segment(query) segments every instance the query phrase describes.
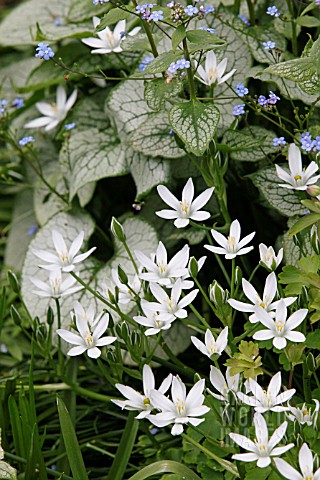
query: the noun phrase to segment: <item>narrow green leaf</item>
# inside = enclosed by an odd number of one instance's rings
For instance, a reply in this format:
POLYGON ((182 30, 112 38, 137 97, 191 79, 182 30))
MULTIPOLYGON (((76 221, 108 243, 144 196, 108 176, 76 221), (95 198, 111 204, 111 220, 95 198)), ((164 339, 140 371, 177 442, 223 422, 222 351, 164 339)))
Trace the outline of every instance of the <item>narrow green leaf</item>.
POLYGON ((106 28, 108 26, 118 22, 118 21, 127 19, 129 17, 130 13, 130 12, 124 10, 119 8, 112 8, 108 13, 104 15, 100 21, 99 25, 97 26, 96 31, 99 32, 106 28))
POLYGON ((186 36, 186 30, 184 25, 179 25, 175 30, 172 35, 172 50, 176 50, 177 46, 183 41, 186 36))
POLYGON ((110 470, 108 476, 108 480, 122 480, 126 470, 127 464, 130 458, 131 454, 135 441, 138 429, 138 422, 135 418, 137 412, 130 412, 118 448, 110 470))
POLYGON ((288 233, 289 237, 289 238, 295 235, 310 226, 319 221, 320 221, 320 214, 316 213, 312 213, 307 215, 306 215, 299 219, 290 229, 288 233))
POLYGON ((206 150, 216 131, 219 122, 220 114, 218 108, 212 105, 205 105, 196 100, 190 100, 189 102, 181 103, 173 106, 169 113, 169 120, 175 133, 180 137, 191 151, 193 153, 198 156, 201 156, 206 150))
POLYGON ((308 199, 306 200, 302 200, 301 203, 309 210, 313 212, 318 213, 320 214, 320 202, 318 201, 308 199))
POLYGON ((26 447, 24 443, 22 428, 19 414, 16 402, 13 396, 10 394, 8 401, 8 406, 11 426, 14 444, 16 455, 23 458, 26 458, 26 447))
POLYGON ((75 479, 88 480, 88 476, 86 470, 79 445, 73 426, 69 413, 64 403, 61 398, 57 395, 57 402, 60 424, 66 450, 72 473, 75 479))
POLYGON ((168 473, 174 473, 180 475, 182 479, 189 480, 201 480, 201 478, 189 468, 184 465, 174 461, 166 460, 162 460, 164 461, 159 461, 145 467, 141 470, 129 478, 129 480, 143 480, 147 479, 152 476, 157 474, 168 473))

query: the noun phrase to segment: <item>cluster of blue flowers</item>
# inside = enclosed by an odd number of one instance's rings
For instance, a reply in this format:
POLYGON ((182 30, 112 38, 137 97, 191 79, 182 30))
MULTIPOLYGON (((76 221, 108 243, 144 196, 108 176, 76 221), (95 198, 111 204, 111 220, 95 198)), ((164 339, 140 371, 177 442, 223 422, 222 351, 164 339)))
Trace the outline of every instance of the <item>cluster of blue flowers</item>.
POLYGON ((71 129, 75 128, 76 124, 75 122, 71 122, 73 123, 65 124, 65 129, 68 131, 73 130, 71 129))
POLYGON ((275 17, 279 17, 281 14, 276 6, 270 6, 269 8, 268 6, 266 13, 270 15, 275 17))
POLYGON ((153 56, 147 56, 143 57, 140 64, 139 65, 139 70, 141 73, 145 70, 147 66, 154 58, 153 56))
POLYGON ((141 18, 144 19, 148 21, 154 21, 156 22, 163 19, 163 12, 162 10, 158 10, 153 12, 151 12, 152 8, 156 6, 156 4, 151 3, 147 3, 145 4, 136 6, 136 12, 143 17, 141 18))
POLYGON ((280 99, 280 97, 279 97, 271 91, 270 91, 268 100, 264 95, 260 95, 258 98, 258 102, 260 106, 265 107, 269 106, 270 105, 275 105, 280 99))
POLYGON ((234 86, 236 92, 239 97, 242 97, 248 94, 249 92, 249 90, 242 84, 244 83, 239 82, 238 84, 234 86))
POLYGON ((185 14, 190 17, 198 14, 199 10, 198 8, 192 5, 187 5, 184 9, 185 14))
POLYGON ((273 146, 277 147, 281 147, 286 145, 287 142, 286 141, 283 136, 281 137, 277 137, 273 138, 273 146))
POLYGON ((262 45, 263 45, 265 50, 269 50, 274 49, 276 45, 275 42, 268 40, 270 41, 263 42, 262 45))
MULTIPOLYGON (((198 7, 194 5, 190 4, 185 7, 181 4, 174 1, 176 0, 171 0, 167 5, 168 8, 172 9, 171 18, 175 22, 181 22, 188 17, 192 17, 196 16, 201 19, 206 15, 214 12, 215 10, 214 5, 208 5, 206 6, 202 5, 198 7)), ((198 3, 199 0, 195 0, 195 3, 198 3)), ((212 33, 214 32, 209 32, 212 33)))
POLYGON ((316 136, 314 140, 309 132, 303 132, 300 139, 301 143, 301 149, 307 152, 314 151, 320 151, 320 136, 316 136))
POLYGON ((235 105, 233 109, 233 115, 236 116, 242 115, 245 114, 245 109, 244 111, 245 105, 246 104, 238 104, 240 105, 235 105))
POLYGON ((26 136, 28 137, 24 137, 20 139, 18 143, 19 143, 19 145, 23 147, 24 146, 31 143, 35 142, 35 141, 34 137, 30 136, 26 136))
POLYGON ((41 42, 37 45, 35 57, 38 58, 45 60, 49 60, 55 55, 53 51, 49 45, 45 43, 41 42))
POLYGON ((92 0, 92 3, 95 5, 102 5, 109 2, 109 0, 92 0))
MULTIPOLYGON (((13 108, 18 109, 24 107, 24 102, 23 98, 17 97, 12 101, 10 106, 13 108)), ((0 115, 2 115, 5 113, 6 109, 7 106, 8 108, 8 101, 5 99, 0 99, 0 115)))
POLYGON ((172 62, 168 68, 168 73, 175 74, 176 74, 178 70, 181 70, 190 68, 190 61, 187 60, 183 58, 184 59, 180 59, 175 62, 172 62))
POLYGON ((243 16, 245 15, 239 14, 238 13, 238 17, 246 26, 250 26, 251 24, 247 17, 243 16))

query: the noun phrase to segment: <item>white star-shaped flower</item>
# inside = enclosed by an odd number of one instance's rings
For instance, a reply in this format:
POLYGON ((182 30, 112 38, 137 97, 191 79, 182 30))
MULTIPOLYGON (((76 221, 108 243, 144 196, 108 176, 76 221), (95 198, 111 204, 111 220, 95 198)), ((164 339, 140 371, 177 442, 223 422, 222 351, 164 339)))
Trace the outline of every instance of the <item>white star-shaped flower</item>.
POLYGON ((302 309, 295 311, 287 320, 287 309, 285 299, 281 299, 277 305, 274 319, 261 307, 256 307, 256 316, 259 322, 268 328, 266 329, 260 330, 253 335, 254 340, 262 340, 273 339, 273 344, 277 349, 281 349, 285 348, 287 344, 287 340, 294 342, 303 342, 307 339, 303 333, 292 331, 302 323, 308 313, 308 309, 302 309))
POLYGON ((259 246, 260 260, 261 264, 266 267, 269 271, 274 271, 279 265, 282 261, 283 257, 283 248, 280 249, 277 255, 276 255, 274 250, 272 246, 268 247, 264 244, 262 242, 259 246))
MULTIPOLYGON (((148 417, 151 411, 155 408, 151 401, 151 394, 155 389, 155 379, 152 370, 149 365, 144 365, 142 377, 143 383, 143 393, 138 392, 132 388, 132 387, 120 384, 114 385, 127 400, 112 400, 113 403, 124 409, 134 411, 140 411, 136 418, 140 419, 148 417)), ((170 387, 172 380, 172 374, 169 374, 163 381, 159 388, 159 392, 164 395, 170 387)))
POLYGON ((52 240, 57 254, 54 254, 45 250, 33 249, 32 253, 42 260, 48 262, 48 265, 38 265, 42 268, 49 270, 55 270, 60 269, 65 272, 69 272, 75 270, 75 265, 86 259, 96 248, 95 246, 88 251, 78 255, 78 253, 82 245, 84 237, 84 233, 82 230, 68 249, 64 239, 60 232, 56 230, 52 230, 52 240))
POLYGON ((62 278, 61 270, 54 270, 49 272, 49 279, 48 284, 36 277, 29 277, 31 282, 39 289, 31 292, 42 297, 46 297, 57 298, 75 293, 84 288, 82 285, 74 286, 77 280, 70 275, 67 275, 63 281, 62 278))
POLYGON ((191 336, 191 340, 197 349, 202 353, 210 358, 213 354, 220 355, 224 351, 228 343, 228 327, 225 327, 221 332, 217 338, 215 339, 210 329, 207 329, 205 335, 205 344, 195 336, 191 336))
POLYGON ((149 272, 142 273, 138 276, 142 279, 151 282, 156 282, 161 285, 170 286, 176 279, 176 278, 189 276, 188 268, 187 267, 189 260, 189 246, 185 245, 178 253, 174 255, 172 259, 168 263, 167 251, 163 243, 160 241, 156 252, 154 261, 143 253, 143 252, 136 250, 135 254, 142 267, 146 268, 149 272))
POLYGON ((238 220, 234 220, 230 226, 229 236, 227 238, 216 230, 210 230, 214 240, 221 246, 217 247, 209 245, 204 245, 204 247, 213 252, 219 254, 224 254, 226 259, 232 259, 239 255, 243 255, 249 252, 254 248, 253 246, 245 247, 252 239, 255 235, 255 231, 240 240, 241 230, 240 224, 238 220))
POLYGON ((288 407, 278 405, 286 402, 293 396, 296 390, 295 389, 291 389, 279 394, 281 387, 281 372, 277 372, 271 379, 267 390, 264 390, 256 381, 251 378, 249 378, 248 382, 250 390, 253 395, 251 396, 245 394, 241 392, 237 393, 238 398, 244 403, 253 407, 254 407, 256 412, 263 413, 269 410, 276 412, 280 412, 288 410, 288 407))
MULTIPOLYGON (((268 428, 265 420, 260 413, 255 413, 254 417, 255 435, 255 440, 253 441, 243 435, 235 433, 230 433, 229 435, 236 444, 251 453, 242 453, 233 455, 232 459, 247 462, 252 462, 257 461, 257 466, 261 468, 267 467, 271 462, 271 457, 276 457, 281 455, 293 447, 295 447, 293 443, 280 447, 275 447, 285 435, 287 428, 287 422, 284 422, 277 428, 269 439, 268 428)), ((295 478, 291 477, 292 480, 295 478)))
POLYGON ((102 337, 102 336, 108 327, 109 319, 109 314, 106 314, 100 318, 96 323, 92 324, 88 321, 81 315, 76 315, 76 321, 77 333, 74 333, 68 330, 62 329, 57 329, 57 333, 63 340, 76 346, 67 351, 69 356, 77 356, 87 351, 88 357, 96 359, 101 355, 101 350, 97 347, 105 346, 110 344, 117 340, 117 337, 108 336, 102 337))
POLYGON ((279 186, 290 189, 299 190, 306 190, 308 186, 312 185, 316 183, 320 177, 320 175, 313 176, 318 170, 318 165, 313 160, 306 169, 303 169, 300 149, 296 145, 292 143, 289 147, 288 154, 289 172, 288 169, 284 169, 278 165, 276 165, 276 170, 278 177, 286 183, 284 184, 279 184, 279 186))
POLYGON ((310 449, 306 443, 304 443, 301 448, 299 452, 299 464, 301 473, 294 468, 288 463, 284 460, 279 458, 275 458, 274 460, 277 468, 283 477, 289 480, 320 480, 320 467, 313 474, 313 465, 317 457, 313 457, 312 453, 310 449))
POLYGON ((230 72, 224 75, 227 65, 228 59, 224 58, 218 65, 217 63, 217 59, 215 54, 212 50, 206 53, 205 68, 200 65, 197 66, 197 73, 195 77, 196 78, 205 85, 210 86, 216 83, 219 85, 225 82, 235 73, 236 69, 231 70, 230 72))
MULTIPOLYGON (((270 317, 276 316, 274 312, 281 300, 273 301, 277 291, 277 279, 275 273, 273 272, 268 275, 266 280, 263 294, 261 298, 251 283, 244 279, 242 279, 242 283, 243 291, 247 298, 252 302, 251 304, 242 302, 234 299, 229 299, 228 303, 235 309, 242 312, 256 312, 258 306, 259 306, 269 313, 270 317)), ((295 301, 297 297, 289 297, 282 299, 287 307, 295 301)), ((256 313, 251 314, 248 319, 252 323, 256 323, 260 321, 256 313)))
POLYGON ((189 423, 194 426, 197 426, 205 420, 196 418, 205 414, 211 409, 203 405, 204 399, 203 391, 205 386, 205 379, 199 380, 191 389, 187 395, 185 386, 179 376, 173 377, 171 391, 172 401, 161 392, 153 390, 151 393, 151 401, 154 406, 162 412, 148 417, 148 419, 155 425, 159 427, 163 427, 173 423, 174 424, 171 430, 172 435, 180 435, 183 431, 183 425, 189 423))
POLYGON ((146 307, 155 312, 162 313, 170 314, 174 317, 179 318, 186 318, 188 314, 185 308, 188 305, 193 301, 197 294, 199 290, 197 289, 192 291, 180 299, 182 291, 181 285, 181 281, 182 280, 178 279, 173 286, 169 296, 166 292, 162 287, 155 283, 150 283, 150 289, 152 294, 158 302, 151 302, 144 300, 141 301, 141 305, 143 309, 146 307))
MULTIPOLYGON (((93 54, 105 54, 113 52, 118 53, 122 52, 121 42, 125 37, 126 35, 133 36, 137 34, 141 29, 141 27, 136 27, 130 32, 126 32, 126 20, 120 20, 116 25, 112 33, 108 26, 97 34, 99 38, 93 37, 85 38, 80 40, 85 44, 95 49, 90 52, 93 54)), ((93 17, 93 24, 95 29, 99 25, 100 21, 99 17, 93 17)))
POLYGON ((77 90, 74 90, 68 99, 67 98, 66 89, 62 86, 58 86, 56 94, 56 103, 51 104, 44 102, 37 102, 35 105, 38 110, 43 116, 26 123, 23 128, 34 128, 45 127, 45 132, 53 129, 66 118, 68 112, 72 107, 76 101, 77 97, 77 90))
POLYGON ((194 187, 192 178, 189 178, 182 192, 182 200, 180 201, 171 193, 167 187, 160 185, 157 188, 159 194, 163 201, 169 205, 172 209, 171 211, 167 209, 155 212, 159 217, 167 219, 175 219, 174 224, 177 228, 182 228, 187 226, 190 220, 199 221, 203 221, 207 219, 212 215, 208 212, 202 211, 200 210, 209 200, 214 190, 214 187, 208 188, 195 199, 194 198, 194 187))
POLYGON ((288 410, 286 414, 289 420, 293 421, 297 421, 299 424, 303 425, 305 424, 309 426, 313 425, 316 429, 316 425, 319 411, 319 401, 316 399, 312 399, 315 403, 315 409, 311 413, 311 407, 307 408, 305 402, 301 408, 295 407, 288 405, 288 410))
POLYGON ((171 325, 175 318, 172 314, 164 313, 160 313, 150 309, 146 302, 142 302, 141 305, 143 312, 146 316, 134 316, 133 319, 139 324, 149 328, 145 332, 146 336, 154 335, 158 333, 163 330, 164 331, 170 329, 171 325))
POLYGON ((227 367, 226 372, 226 377, 224 377, 220 370, 213 366, 211 366, 210 375, 210 381, 212 385, 220 394, 217 394, 208 389, 208 392, 214 397, 224 402, 229 403, 229 392, 231 392, 235 397, 239 389, 239 384, 240 376, 239 374, 233 375, 230 374, 231 367, 227 367))

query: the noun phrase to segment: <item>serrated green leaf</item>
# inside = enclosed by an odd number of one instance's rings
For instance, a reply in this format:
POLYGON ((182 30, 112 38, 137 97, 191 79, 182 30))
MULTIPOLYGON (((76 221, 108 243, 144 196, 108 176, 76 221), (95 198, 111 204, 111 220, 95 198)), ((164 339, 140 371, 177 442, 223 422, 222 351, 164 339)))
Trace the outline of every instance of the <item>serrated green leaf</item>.
POLYGON ((305 15, 307 16, 301 16, 296 19, 297 24, 303 27, 306 27, 311 28, 320 26, 320 20, 317 18, 313 16, 305 15))
POLYGON ((157 78, 152 80, 146 81, 144 85, 145 89, 144 93, 145 99, 149 107, 153 110, 157 111, 161 109, 165 109, 166 101, 172 97, 176 96, 180 93, 182 88, 182 84, 181 80, 177 78, 173 78, 172 80, 168 81, 168 79, 161 78, 157 78))
POLYGON ((173 52, 184 39, 186 36, 186 30, 184 25, 179 25, 174 31, 172 35, 172 48, 173 52))
POLYGON ((318 213, 312 213, 304 216, 298 220, 296 224, 292 227, 290 229, 288 233, 289 238, 295 235, 303 230, 320 221, 320 214, 318 213))
POLYGON ((252 180, 254 184, 259 190, 263 197, 267 200, 269 204, 282 214, 289 217, 296 215, 301 215, 305 209, 301 204, 299 194, 295 191, 284 188, 279 186, 280 180, 276 173, 275 167, 269 167, 259 171, 249 176, 252 180))
POLYGON ((105 29, 106 27, 116 23, 121 20, 124 20, 128 18, 130 14, 131 13, 127 11, 119 8, 113 8, 101 18, 99 23, 96 28, 96 31, 99 32, 105 29))
POLYGON ((127 173, 127 168, 125 156, 121 146, 115 137, 114 131, 110 129, 100 132, 96 128, 92 128, 85 131, 79 132, 74 132, 71 137, 64 145, 60 153, 60 163, 62 167, 69 184, 69 198, 71 202, 79 189, 85 185, 103 178, 119 176, 123 175, 127 173))
POLYGON ((181 53, 166 52, 161 54, 153 60, 148 64, 144 71, 145 74, 153 74, 160 73, 166 71, 172 62, 176 62, 179 58, 181 58, 183 54, 181 53))
POLYGON ((62 399, 58 395, 57 399, 57 403, 61 430, 71 470, 74 478, 77 478, 83 480, 88 480, 88 476, 86 470, 77 438, 74 429, 73 424, 68 411, 62 399))
POLYGON ((195 155, 200 156, 205 152, 216 131, 219 122, 220 114, 218 108, 212 105, 203 104, 196 100, 191 100, 191 101, 174 105, 169 112, 169 120, 176 134, 184 141, 187 146, 195 155))
POLYGON ((226 144, 228 150, 231 154, 231 158, 238 161, 257 161, 262 159, 271 153, 275 152, 278 148, 273 146, 272 139, 276 136, 272 131, 254 125, 250 127, 247 127, 241 130, 227 130, 222 140, 223 144, 226 144))
POLYGON ((131 133, 129 137, 128 142, 132 147, 136 151, 150 157, 162 157, 170 159, 171 158, 180 158, 185 155, 184 151, 178 147, 173 135, 170 135, 171 128, 169 122, 167 112, 160 112, 141 124, 139 129, 131 133))

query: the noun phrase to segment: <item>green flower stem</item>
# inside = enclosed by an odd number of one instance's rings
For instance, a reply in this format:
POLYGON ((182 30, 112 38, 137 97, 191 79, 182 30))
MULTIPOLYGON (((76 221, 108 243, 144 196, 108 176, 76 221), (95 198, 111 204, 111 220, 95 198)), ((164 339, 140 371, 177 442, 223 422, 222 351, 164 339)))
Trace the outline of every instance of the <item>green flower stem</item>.
POLYGON ((235 258, 232 258, 232 268, 231 277, 230 294, 231 298, 234 298, 235 282, 235 275, 236 265, 235 258))
POLYGON ((130 249, 126 241, 125 240, 122 242, 128 255, 137 275, 139 275, 139 271, 136 263, 134 259, 130 249))
MULTIPOLYGON (((196 372, 192 369, 179 360, 176 355, 175 355, 164 341, 163 340, 160 344, 162 349, 173 363, 177 366, 181 368, 185 375, 186 374, 187 374, 193 379, 196 372)), ((157 361, 155 356, 153 361, 157 361)))
POLYGON ((199 282, 198 279, 193 277, 193 279, 195 283, 199 289, 204 298, 212 311, 215 313, 215 309, 208 296, 203 288, 199 282))
POLYGON ((113 305, 109 302, 101 295, 94 290, 87 284, 76 274, 74 272, 70 272, 70 276, 71 275, 88 291, 96 298, 106 305, 111 309, 116 312, 120 315, 122 319, 127 321, 131 324, 135 326, 136 326, 136 323, 127 315, 122 313, 119 308, 113 305))
POLYGON ((187 42, 186 38, 184 38, 183 43, 184 53, 186 60, 190 62, 190 68, 187 69, 187 76, 189 85, 190 93, 190 99, 192 100, 196 100, 196 88, 194 80, 194 76, 192 63, 188 49, 187 42))
POLYGON ((255 273, 256 273, 260 266, 260 264, 258 264, 254 269, 251 274, 249 278, 249 282, 251 282, 254 277, 255 273))
MULTIPOLYGON (((219 255, 215 253, 214 254, 214 255, 221 270, 227 282, 229 287, 230 287, 231 283, 230 277, 226 270, 224 265, 219 255)), ((212 238, 209 234, 207 231, 206 236, 208 240, 211 245, 213 244, 212 238)))
POLYGON ((315 379, 317 386, 318 389, 320 389, 320 383, 316 372, 313 372, 313 375, 315 379))
POLYGON ((149 364, 149 363, 152 359, 153 356, 157 348, 160 344, 162 340, 162 332, 161 330, 157 336, 156 340, 150 352, 143 363, 144 364, 149 364))
POLYGON ((254 4, 250 1, 252 0, 247 0, 246 2, 248 7, 249 15, 249 19, 252 26, 256 25, 255 24, 255 23, 254 4))
POLYGON ((203 446, 195 440, 186 434, 182 432, 182 437, 188 442, 195 446, 196 447, 206 455, 210 458, 214 459, 214 460, 235 476, 239 478, 239 473, 235 465, 230 462, 219 457, 212 452, 208 449, 203 446))
MULTIPOLYGON (((64 376, 63 375, 64 369, 64 356, 61 347, 61 338, 62 337, 58 336, 58 368, 57 372, 60 377, 64 376)), ((57 315, 57 321, 58 327, 60 330, 61 326, 61 313, 59 299, 55 298, 56 307, 57 315)))
POLYGON ((291 41, 292 45, 292 51, 294 56, 296 57, 298 56, 297 37, 296 24, 294 16, 294 9, 293 2, 290 0, 286 0, 290 14, 291 18, 292 37, 291 41))
POLYGON ((306 362, 306 357, 303 362, 303 384, 304 398, 306 403, 311 403, 311 380, 308 368, 306 362))
POLYGON ((109 373, 102 362, 100 358, 97 358, 97 363, 101 372, 108 382, 113 386, 114 386, 116 382, 109 374, 109 373))
POLYGON ((115 396, 110 397, 93 391, 74 384, 69 381, 69 380, 65 378, 63 382, 67 385, 65 389, 70 389, 82 396, 83 396, 94 399, 101 402, 110 402, 112 398, 113 399, 117 399, 116 398, 115 396))
MULTIPOLYGON (((152 52, 154 57, 156 57, 159 55, 150 27, 147 21, 142 19, 141 18, 141 22, 144 30, 148 38, 152 52)), ((138 5, 136 0, 132 0, 132 2, 135 7, 138 5)))
POLYGON ((234 338, 233 341, 234 344, 236 344, 240 342, 240 341, 248 336, 249 336, 253 335, 259 328, 260 324, 259 322, 239 336, 234 338))
MULTIPOLYGON (((189 304, 190 308, 192 311, 200 321, 206 328, 211 328, 205 319, 192 304, 189 304)), ((185 295, 186 294, 182 294, 183 298, 185 295)))

